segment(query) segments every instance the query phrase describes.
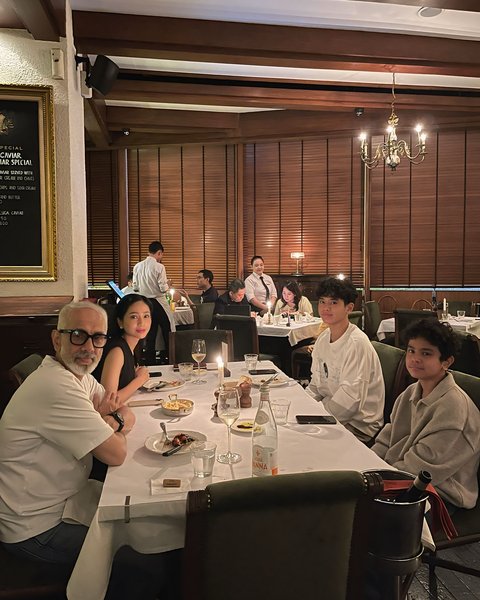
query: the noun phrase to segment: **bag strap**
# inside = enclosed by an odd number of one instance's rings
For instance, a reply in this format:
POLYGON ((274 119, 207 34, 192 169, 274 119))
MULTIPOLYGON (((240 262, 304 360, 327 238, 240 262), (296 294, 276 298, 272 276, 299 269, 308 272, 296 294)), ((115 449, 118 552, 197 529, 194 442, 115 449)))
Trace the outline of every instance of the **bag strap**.
MULTIPOLYGON (((425 490, 431 507, 432 523, 432 528, 434 533, 441 530, 445 533, 446 537, 450 540, 458 536, 457 532, 446 507, 442 499, 434 487, 429 483, 425 490)), ((383 495, 394 498, 399 491, 405 490, 410 488, 412 484, 412 480, 387 480, 383 479, 384 489, 383 495)))

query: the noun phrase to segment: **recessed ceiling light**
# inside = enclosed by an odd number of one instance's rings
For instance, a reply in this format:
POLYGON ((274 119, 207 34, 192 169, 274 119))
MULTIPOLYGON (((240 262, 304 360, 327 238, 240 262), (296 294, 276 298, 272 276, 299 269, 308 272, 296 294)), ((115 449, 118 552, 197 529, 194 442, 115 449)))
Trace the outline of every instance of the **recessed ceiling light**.
POLYGON ((421 7, 417 12, 418 16, 422 17, 423 18, 432 18, 437 16, 443 13, 445 9, 430 7, 421 7))

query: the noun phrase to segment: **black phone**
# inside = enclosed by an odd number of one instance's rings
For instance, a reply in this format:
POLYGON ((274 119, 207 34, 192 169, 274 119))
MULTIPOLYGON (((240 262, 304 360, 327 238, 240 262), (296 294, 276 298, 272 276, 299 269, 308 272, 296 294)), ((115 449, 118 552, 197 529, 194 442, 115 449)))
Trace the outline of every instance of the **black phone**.
POLYGON ((150 373, 149 371, 149 376, 152 377, 160 377, 162 376, 162 372, 160 371, 151 371, 150 373))
POLYGON ((325 425, 330 424, 336 424, 337 422, 336 418, 332 416, 328 415, 296 415, 296 419, 299 424, 321 424, 325 425))
POLYGON ((261 375, 276 374, 278 371, 274 369, 257 369, 253 370, 248 370, 249 374, 254 375, 261 375))

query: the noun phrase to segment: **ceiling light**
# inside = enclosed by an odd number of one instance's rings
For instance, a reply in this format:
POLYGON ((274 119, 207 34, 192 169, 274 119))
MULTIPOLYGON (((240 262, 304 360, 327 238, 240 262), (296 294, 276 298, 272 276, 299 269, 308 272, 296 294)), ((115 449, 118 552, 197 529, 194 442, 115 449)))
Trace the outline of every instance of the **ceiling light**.
POLYGON ((417 125, 415 129, 417 136, 416 153, 412 154, 408 144, 405 140, 398 140, 396 130, 399 120, 395 112, 395 74, 393 75, 391 113, 388 122, 386 141, 379 143, 376 148, 373 158, 369 159, 369 146, 366 133, 362 132, 360 136, 361 146, 361 159, 370 170, 374 168, 383 160, 394 172, 400 163, 401 157, 406 157, 414 164, 420 164, 424 160, 426 153, 426 134, 422 132, 422 125, 417 125))

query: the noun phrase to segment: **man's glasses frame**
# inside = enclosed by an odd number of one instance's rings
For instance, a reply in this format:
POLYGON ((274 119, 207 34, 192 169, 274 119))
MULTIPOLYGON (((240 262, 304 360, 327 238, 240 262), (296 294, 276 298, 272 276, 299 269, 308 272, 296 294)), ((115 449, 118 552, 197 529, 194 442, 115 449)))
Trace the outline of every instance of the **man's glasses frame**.
POLYGON ((105 334, 99 333, 89 334, 85 331, 81 329, 58 329, 57 331, 60 333, 70 334, 70 341, 72 345, 81 346, 85 344, 90 338, 92 341, 92 343, 95 348, 103 348, 107 343, 109 336, 105 334))

